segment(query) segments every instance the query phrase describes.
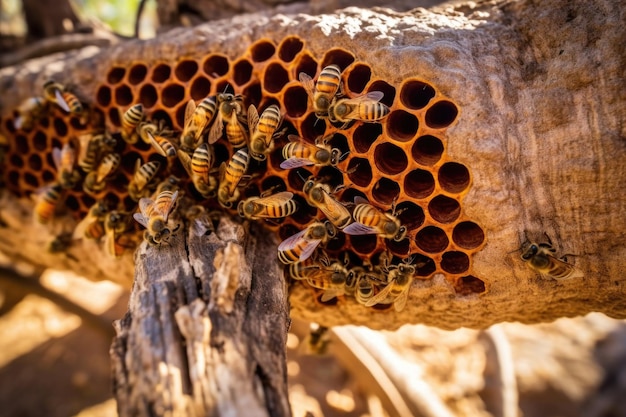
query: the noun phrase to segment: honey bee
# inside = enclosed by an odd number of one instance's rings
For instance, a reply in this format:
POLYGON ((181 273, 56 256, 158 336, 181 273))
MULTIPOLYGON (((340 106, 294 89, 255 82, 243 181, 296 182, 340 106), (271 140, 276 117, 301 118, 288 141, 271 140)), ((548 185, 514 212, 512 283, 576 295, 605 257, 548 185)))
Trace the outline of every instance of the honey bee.
POLYGON ((325 243, 336 236, 336 229, 329 221, 323 222, 316 221, 301 231, 289 237, 281 242, 278 247, 278 258, 282 263, 287 264, 298 262, 302 262, 309 258, 320 244, 325 243))
POLYGON ((368 274, 364 272, 358 275, 356 279, 356 286, 354 292, 354 296, 357 302, 362 305, 367 305, 375 293, 375 287, 373 282, 368 274))
POLYGON ((243 96, 226 93, 217 94, 217 103, 218 109, 215 121, 213 124, 209 133, 208 143, 212 144, 219 140, 225 129, 228 142, 236 149, 246 146, 248 139, 247 127, 245 127, 246 117, 243 106, 243 96))
POLYGON ((85 178, 83 185, 83 190, 88 194, 92 196, 103 190, 106 185, 106 180, 112 176, 119 166, 121 161, 120 155, 116 153, 109 153, 104 156, 95 171, 91 171, 85 178))
POLYGON ((238 205, 238 212, 241 217, 251 220, 266 219, 275 219, 285 217, 294 213, 298 207, 296 202, 293 198, 293 193, 285 191, 270 195, 258 197, 251 197, 243 201, 240 201, 238 205))
POLYGON ((232 208, 232 203, 238 199, 240 195, 238 188, 239 184, 244 177, 247 170, 250 158, 246 147, 237 151, 228 162, 228 164, 224 163, 220 166, 220 174, 219 185, 217 195, 219 203, 226 208, 232 208))
POLYGON ((393 265, 384 268, 387 272, 387 284, 364 304, 369 307, 378 304, 385 303, 387 299, 391 299, 395 310, 399 312, 403 310, 407 301, 409 292, 414 276, 416 270, 414 266, 409 263, 403 262, 397 265, 393 265))
POLYGON ((289 135, 288 138, 290 142, 285 145, 282 150, 282 154, 285 159, 279 166, 284 169, 291 169, 309 165, 324 166, 336 166, 339 162, 341 158, 341 152, 338 148, 333 148, 327 143, 326 138, 316 140, 315 144, 310 144, 303 139, 295 135, 289 135))
POLYGON ((214 230, 212 214, 207 212, 205 207, 197 204, 194 204, 182 210, 182 214, 190 223, 190 231, 196 236, 201 236, 205 235, 209 232, 213 232, 214 230))
POLYGON ((526 242, 522 247, 521 259, 529 265, 534 270, 542 275, 558 280, 564 280, 583 277, 583 272, 566 262, 563 256, 560 260, 554 256, 556 249, 553 248, 552 243, 548 237, 548 243, 544 243, 526 242))
POLYGON ((80 144, 78 158, 78 164, 84 172, 89 173, 95 169, 100 159, 100 155, 113 152, 113 151, 118 142, 112 137, 105 133, 93 135, 91 134, 84 134, 79 136, 78 139, 80 144))
POLYGON ((110 257, 115 258, 121 256, 121 255, 127 247, 120 242, 120 237, 128 228, 128 214, 115 210, 113 210, 106 214, 104 222, 105 235, 103 243, 106 252, 110 257))
POLYGON ((75 187, 81 178, 80 173, 74 168, 74 164, 76 157, 76 153, 73 147, 67 142, 62 149, 56 148, 56 147, 52 149, 52 154, 54 163, 57 169, 57 182, 64 188, 70 189, 75 187))
POLYGON ((310 76, 302 72, 299 75, 299 80, 311 98, 313 103, 313 108, 317 117, 321 119, 328 117, 329 109, 336 96, 341 90, 341 69, 336 65, 332 64, 324 67, 321 72, 315 84, 310 76))
POLYGON ((83 238, 92 239, 99 239, 104 236, 105 232, 104 226, 104 222, 109 210, 108 206, 104 200, 99 200, 91 206, 86 216, 79 222, 74 230, 72 237, 74 239, 79 239, 83 238))
POLYGON ((321 266, 313 259, 310 257, 305 260, 301 262, 299 261, 289 264, 289 272, 291 277, 295 280, 302 281, 317 274, 321 272, 321 266))
POLYGON ((391 239, 398 242, 402 240, 406 237, 407 231, 406 227, 402 225, 400 221, 395 215, 395 207, 392 213, 382 212, 375 207, 369 204, 365 199, 356 197, 355 201, 363 201, 356 205, 353 214, 354 222, 343 229, 344 233, 351 235, 358 235, 377 234, 387 239, 391 239))
POLYGON ((120 133, 124 141, 130 144, 135 144, 138 139, 137 127, 142 120, 144 116, 143 104, 139 103, 134 105, 129 108, 122 114, 121 121, 121 128, 120 133))
POLYGON ((30 97, 21 103, 18 108, 18 115, 14 121, 14 127, 19 130, 29 131, 33 128, 35 123, 41 116, 45 110, 46 106, 46 102, 43 97, 30 97))
POLYGON ((158 125, 152 122, 141 122, 137 129, 140 138, 145 142, 151 144, 160 155, 170 158, 175 157, 177 153, 176 149, 168 139, 168 138, 173 132, 165 127, 162 119, 158 125))
POLYGON ((178 154, 181 163, 191 178, 196 189, 203 197, 207 198, 214 197, 217 186, 217 182, 215 178, 210 175, 211 169, 215 158, 212 146, 206 143, 201 143, 194 151, 191 157, 180 148, 178 154))
POLYGON ((157 185, 155 193, 153 193, 152 199, 156 199, 156 197, 164 191, 168 191, 173 192, 179 189, 179 185, 181 180, 177 177, 173 175, 170 175, 162 181, 157 185))
POLYGON ((274 138, 282 133, 277 131, 282 121, 282 116, 278 105, 272 104, 264 110, 260 117, 254 105, 250 105, 248 111, 248 124, 250 131, 250 155, 255 159, 261 161, 265 160, 274 147, 274 138))
POLYGON ((346 207, 331 195, 336 192, 339 187, 332 192, 329 185, 318 181, 310 177, 305 183, 303 187, 303 192, 305 193, 308 203, 315 207, 319 208, 334 225, 339 229, 345 228, 352 220, 350 213, 346 207))
POLYGON ((180 225, 177 223, 173 229, 170 225, 170 220, 169 216, 173 212, 178 195, 178 191, 162 191, 154 200, 147 198, 143 198, 139 200, 139 205, 140 213, 134 213, 133 216, 136 221, 146 228, 144 235, 144 239, 151 245, 158 245, 168 242, 173 233, 177 231, 180 225))
POLYGON ((344 264, 343 264, 338 261, 331 262, 326 255, 320 257, 319 262, 321 266, 318 273, 310 274, 306 279, 306 281, 311 287, 324 290, 321 299, 322 302, 326 302, 338 296, 344 295, 345 291, 345 286, 347 278, 348 272, 344 264))
POLYGON ((69 108, 68 113, 78 115, 83 113, 84 108, 80 100, 73 94, 67 91, 63 91, 61 94, 63 99, 67 104, 69 108))
POLYGON ((215 96, 211 96, 204 99, 196 106, 195 102, 191 99, 188 103, 185 110, 184 126, 181 138, 181 149, 190 155, 200 144, 203 133, 205 132, 216 114, 217 104, 215 96))
POLYGON ((36 192, 35 199, 34 216, 37 221, 42 224, 46 224, 53 218, 62 199, 63 199, 64 193, 63 187, 59 184, 55 182, 41 188, 36 192))
POLYGON ((150 196, 150 192, 147 187, 148 185, 153 179, 157 173, 160 167, 160 162, 156 161, 148 162, 142 165, 140 157, 138 158, 135 165, 135 169, 133 177, 128 185, 128 191, 129 195, 133 200, 137 201, 142 198, 150 196))
POLYGON ((386 273, 384 269, 378 265, 367 264, 362 267, 355 267, 350 270, 346 282, 346 293, 352 293, 357 301, 358 302, 363 305, 367 305, 375 295, 378 287, 386 283, 386 273), (352 288, 348 286, 354 286, 352 288))
POLYGON ((72 110, 63 96, 65 89, 63 85, 52 80, 49 80, 44 83, 43 90, 43 95, 44 99, 50 103, 55 104, 63 110, 68 113, 72 110))
POLYGON ((361 96, 354 98, 345 98, 339 99, 332 103, 328 111, 330 122, 344 122, 344 127, 353 120, 358 120, 366 122, 375 122, 381 120, 389 114, 390 110, 387 106, 379 101, 385 94, 379 91, 373 91, 361 96))

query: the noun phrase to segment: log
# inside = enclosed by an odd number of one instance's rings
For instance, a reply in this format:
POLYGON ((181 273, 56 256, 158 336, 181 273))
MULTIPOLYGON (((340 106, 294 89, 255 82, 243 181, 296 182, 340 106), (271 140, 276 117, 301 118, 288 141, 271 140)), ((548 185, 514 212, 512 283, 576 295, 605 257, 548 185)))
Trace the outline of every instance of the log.
POLYGON ((120 416, 170 415, 175 416, 219 416, 236 415, 259 416, 291 416, 287 394, 285 346, 289 321, 286 286, 272 255, 273 247, 272 236, 261 232, 255 224, 251 229, 226 217, 221 220, 217 231, 197 237, 193 228, 177 234, 169 246, 151 246, 144 242, 135 254, 136 272, 127 315, 115 323, 116 335, 111 348, 115 395, 120 416))

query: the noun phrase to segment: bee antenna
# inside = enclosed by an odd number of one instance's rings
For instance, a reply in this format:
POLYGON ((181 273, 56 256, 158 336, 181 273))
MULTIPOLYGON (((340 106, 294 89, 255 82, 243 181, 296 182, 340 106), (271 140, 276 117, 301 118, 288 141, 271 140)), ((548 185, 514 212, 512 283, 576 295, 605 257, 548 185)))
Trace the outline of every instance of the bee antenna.
MULTIPOLYGON (((349 155, 350 151, 348 150, 339 157, 339 161, 342 161, 349 155)), ((353 169, 353 170, 357 168, 358 167, 358 163, 353 169)))

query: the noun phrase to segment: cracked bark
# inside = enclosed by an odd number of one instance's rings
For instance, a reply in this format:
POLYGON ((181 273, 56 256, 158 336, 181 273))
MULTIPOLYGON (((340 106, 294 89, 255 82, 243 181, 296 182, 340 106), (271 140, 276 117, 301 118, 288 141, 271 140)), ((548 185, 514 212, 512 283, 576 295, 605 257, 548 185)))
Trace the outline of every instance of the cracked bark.
POLYGON ((153 247, 143 243, 135 255, 136 271, 128 312, 124 318, 115 323, 117 335, 111 348, 114 378, 114 390, 120 416, 166 415, 202 416, 207 415, 290 416, 287 394, 285 347, 288 324, 287 288, 274 259, 271 237, 254 226, 250 229, 223 217, 216 232, 205 236, 196 236, 192 230, 178 233, 169 246, 153 247))

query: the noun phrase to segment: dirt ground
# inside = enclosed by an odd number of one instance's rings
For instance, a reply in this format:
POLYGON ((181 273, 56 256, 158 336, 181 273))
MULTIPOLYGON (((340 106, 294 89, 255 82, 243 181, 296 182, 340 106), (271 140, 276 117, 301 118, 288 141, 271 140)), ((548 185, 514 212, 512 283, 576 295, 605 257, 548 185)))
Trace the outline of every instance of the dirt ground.
MULTIPOLYGON (((452 332, 421 326, 406 326, 395 332, 375 332, 365 328, 348 327, 334 329, 323 336, 325 354, 314 353, 308 342, 309 324, 294 320, 288 342, 288 368, 291 402, 295 417, 303 417, 307 411, 314 417, 344 417, 413 415, 486 417, 490 416, 561 417, 626 417, 626 406, 620 397, 626 393, 626 323, 598 314, 583 317, 557 320, 553 323, 531 326, 514 323, 501 324, 486 331, 462 329, 452 332)), ((112 398, 108 349, 113 335, 112 321, 124 315, 129 295, 121 288, 109 282, 93 283, 69 274, 47 273, 38 282, 19 280, 14 276, 1 276, 0 284, 0 416, 101 417, 116 416, 115 402, 112 398)))

